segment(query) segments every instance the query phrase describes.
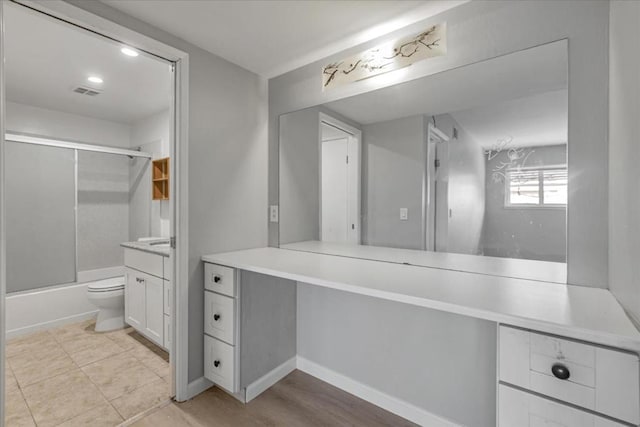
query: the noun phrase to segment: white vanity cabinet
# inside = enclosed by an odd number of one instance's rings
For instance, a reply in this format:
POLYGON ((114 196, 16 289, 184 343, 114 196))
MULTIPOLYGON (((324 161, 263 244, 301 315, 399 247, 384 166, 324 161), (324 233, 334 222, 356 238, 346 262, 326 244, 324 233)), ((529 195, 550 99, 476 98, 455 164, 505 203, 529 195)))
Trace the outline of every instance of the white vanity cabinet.
POLYGON ((508 326, 502 324, 499 328, 499 378, 498 395, 499 409, 498 414, 500 427, 525 426, 621 426, 625 423, 640 425, 640 361, 637 354, 612 348, 508 326))
POLYGON ((125 287, 125 321, 144 336, 168 351, 170 342, 170 307, 172 299, 171 273, 169 265, 169 258, 164 256, 133 249, 125 249, 126 282, 125 287))

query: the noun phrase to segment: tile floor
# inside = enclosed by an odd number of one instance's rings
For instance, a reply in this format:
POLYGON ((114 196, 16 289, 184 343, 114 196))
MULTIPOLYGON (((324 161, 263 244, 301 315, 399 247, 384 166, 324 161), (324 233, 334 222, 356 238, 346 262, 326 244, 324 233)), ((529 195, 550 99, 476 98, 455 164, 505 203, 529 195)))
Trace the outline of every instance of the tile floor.
POLYGON ((131 328, 107 333, 96 333, 93 329, 94 321, 86 321, 9 340, 6 349, 7 362, 6 371, 6 427, 37 426, 76 426, 109 427, 114 426, 169 399, 170 370, 167 353, 161 350, 131 328))

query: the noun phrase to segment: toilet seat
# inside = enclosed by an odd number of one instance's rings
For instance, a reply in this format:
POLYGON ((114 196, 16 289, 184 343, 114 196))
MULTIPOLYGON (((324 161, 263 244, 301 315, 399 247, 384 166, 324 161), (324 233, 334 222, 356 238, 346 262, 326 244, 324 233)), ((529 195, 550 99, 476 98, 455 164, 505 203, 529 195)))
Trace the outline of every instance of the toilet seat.
POLYGON ((88 287, 88 292, 92 293, 99 292, 109 292, 116 291, 124 289, 124 282, 121 280, 108 279, 110 280, 102 280, 97 282, 91 283, 88 287))

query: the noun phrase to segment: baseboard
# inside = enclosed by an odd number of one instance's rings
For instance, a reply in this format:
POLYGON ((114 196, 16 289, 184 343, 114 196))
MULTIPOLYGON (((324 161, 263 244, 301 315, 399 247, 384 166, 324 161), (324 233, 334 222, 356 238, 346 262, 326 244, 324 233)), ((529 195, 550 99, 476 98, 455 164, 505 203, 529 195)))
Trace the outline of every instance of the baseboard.
POLYGON ((336 387, 408 420, 423 426, 438 427, 457 427, 459 425, 429 412, 414 405, 387 394, 313 362, 299 356, 298 355, 296 363, 297 369, 315 377, 336 387))
POLYGON ((187 393, 186 400, 192 399, 192 398, 205 391, 214 385, 211 381, 207 380, 204 376, 188 383, 187 388, 187 393))
POLYGON ((247 403, 275 384, 297 368, 297 358, 295 356, 280 365, 246 387, 245 398, 247 403))
POLYGON ((97 314, 97 308, 90 303, 87 297, 87 284, 73 284, 11 294, 6 297, 6 329, 7 339, 33 332, 83 320, 93 317, 97 314))

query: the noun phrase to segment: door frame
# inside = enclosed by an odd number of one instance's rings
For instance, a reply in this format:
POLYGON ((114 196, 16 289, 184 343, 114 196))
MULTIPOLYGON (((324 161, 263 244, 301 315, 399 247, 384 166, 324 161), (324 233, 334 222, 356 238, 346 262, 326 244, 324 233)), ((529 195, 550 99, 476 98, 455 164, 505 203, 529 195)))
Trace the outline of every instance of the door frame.
MULTIPOLYGON (((172 334, 170 353, 170 360, 172 376, 172 393, 178 401, 189 400, 188 389, 188 150, 189 56, 186 52, 130 29, 62 0, 10 0, 13 2, 97 34, 146 52, 172 63, 173 69, 171 116, 170 132, 171 136, 170 147, 171 158, 170 173, 172 177, 170 207, 171 236, 176 239, 171 248, 173 295, 171 328, 172 334)), ((5 224, 4 205, 4 138, 5 128, 4 117, 5 107, 4 61, 0 61, 0 237, 0 322, 3 326, 0 334, 0 386, 4 381, 5 333, 4 329, 6 280, 5 273, 5 251, 4 228, 5 224)), ((0 427, 4 422, 4 387, 0 399, 0 427)), ((4 29, 2 10, 4 1, 0 1, 0 29, 4 29)), ((3 58, 3 49, 0 43, 0 58, 3 58)))
POLYGON ((348 153, 349 156, 353 155, 357 159, 357 163, 355 167, 355 173, 357 177, 355 204, 355 211, 350 216, 353 220, 356 226, 357 234, 355 241, 351 243, 361 244, 362 240, 361 214, 362 194, 362 130, 348 124, 343 121, 323 112, 319 112, 318 125, 318 147, 319 169, 318 173, 319 185, 318 199, 319 205, 319 233, 318 238, 321 242, 322 232, 322 136, 322 125, 323 123, 341 130, 349 135, 348 153), (352 153, 351 147, 355 144, 355 148, 352 153))

